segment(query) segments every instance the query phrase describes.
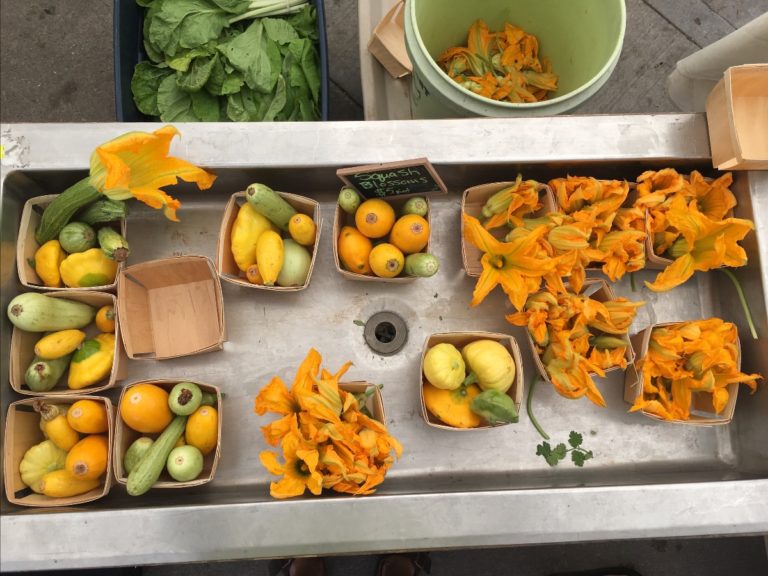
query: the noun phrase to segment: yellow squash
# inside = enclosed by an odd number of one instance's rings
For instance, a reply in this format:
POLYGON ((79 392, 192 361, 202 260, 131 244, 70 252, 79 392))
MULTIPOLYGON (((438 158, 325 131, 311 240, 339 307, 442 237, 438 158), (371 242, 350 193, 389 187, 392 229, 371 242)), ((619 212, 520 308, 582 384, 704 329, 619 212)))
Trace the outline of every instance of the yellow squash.
POLYGON ((257 264, 263 280, 266 286, 274 286, 283 265, 284 257, 284 249, 283 240, 277 232, 268 230, 261 235, 257 243, 257 264))
POLYGON ((212 406, 201 406, 188 418, 184 435, 186 444, 197 447, 205 456, 216 448, 218 440, 218 411, 212 406))
POLYGON ((476 381, 483 390, 491 389, 505 392, 510 388, 515 379, 516 369, 515 363, 509 351, 503 345, 496 341, 487 339, 482 339, 467 344, 462 350, 462 355, 471 373, 476 376, 476 381))
POLYGON ((447 425, 458 428, 473 428, 481 425, 483 419, 471 410, 472 399, 481 393, 477 385, 463 386, 454 390, 450 390, 437 388, 426 382, 423 385, 423 393, 424 403, 428 411, 437 418, 447 425))
POLYGON ((255 210, 251 204, 247 202, 240 207, 230 234, 230 246, 236 264, 241 271, 246 272, 249 266, 257 262, 257 242, 262 233, 268 230, 275 230, 275 226, 264 216, 255 210))
POLYGON ((111 333, 115 332, 115 321, 116 313, 112 305, 105 305, 99 309, 96 315, 95 322, 98 329, 103 332, 111 333))
POLYGON ((466 371, 464 359, 458 349, 450 343, 442 342, 428 349, 424 357, 423 366, 424 375, 429 383, 436 387, 441 389, 454 390, 460 387, 466 377, 466 371))
POLYGON ((106 435, 100 434, 93 434, 87 436, 70 449, 67 455, 65 463, 65 469, 74 477, 80 480, 93 480, 97 479, 106 471, 108 462, 109 452, 109 444, 106 435))
POLYGON ((115 345, 115 335, 111 333, 102 333, 92 339, 86 340, 73 356, 70 365, 68 380, 68 388, 73 389, 80 389, 97 383, 109 376, 113 365, 115 345))
POLYGON ((35 253, 34 257, 35 271, 46 287, 61 287, 61 282, 60 265, 67 256, 60 244, 58 240, 50 240, 42 245, 35 253))
POLYGON ((41 416, 40 424, 40 428, 44 435, 62 450, 69 451, 80 439, 79 435, 69 424, 66 417, 67 407, 59 405, 50 404, 43 401, 35 401, 34 408, 41 416))
POLYGON ((61 276, 65 285, 69 287, 89 287, 109 285, 114 282, 117 271, 118 263, 107 257, 100 248, 93 248, 84 252, 70 254, 60 265, 61 276))
POLYGON ((84 399, 78 401, 71 405, 66 415, 67 420, 70 426, 78 432, 85 434, 93 434, 104 433, 108 431, 108 417, 106 408, 103 403, 93 400, 84 399))
POLYGON ((34 491, 55 498, 61 498, 74 496, 86 493, 96 488, 100 485, 100 479, 79 479, 73 476, 65 469, 61 469, 49 473, 42 477, 36 486, 32 487, 34 491))
POLYGON ((53 360, 73 353, 85 339, 86 335, 83 331, 75 329, 68 329, 54 332, 43 337, 35 344, 34 351, 36 355, 45 360, 53 360))
POLYGON ((304 246, 313 246, 316 236, 316 224, 310 216, 302 213, 297 213, 289 219, 288 229, 291 236, 294 241, 304 246))

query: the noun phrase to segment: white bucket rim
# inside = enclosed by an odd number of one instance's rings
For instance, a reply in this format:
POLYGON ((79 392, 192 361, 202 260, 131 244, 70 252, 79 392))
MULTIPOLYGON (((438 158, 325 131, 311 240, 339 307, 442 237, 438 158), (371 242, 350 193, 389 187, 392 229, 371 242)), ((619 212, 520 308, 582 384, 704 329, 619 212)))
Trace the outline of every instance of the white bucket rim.
POLYGON ((620 0, 620 32, 615 46, 610 56, 598 72, 589 80, 576 89, 555 98, 531 103, 515 103, 499 101, 479 95, 465 88, 451 79, 437 64, 428 51, 422 39, 416 22, 415 11, 415 0, 408 0, 408 17, 421 53, 426 59, 430 67, 437 72, 441 80, 456 88, 465 95, 481 104, 498 106, 502 108, 519 110, 523 109, 544 108, 560 103, 564 103, 587 90, 602 78, 616 63, 622 51, 626 28, 626 0, 620 0))

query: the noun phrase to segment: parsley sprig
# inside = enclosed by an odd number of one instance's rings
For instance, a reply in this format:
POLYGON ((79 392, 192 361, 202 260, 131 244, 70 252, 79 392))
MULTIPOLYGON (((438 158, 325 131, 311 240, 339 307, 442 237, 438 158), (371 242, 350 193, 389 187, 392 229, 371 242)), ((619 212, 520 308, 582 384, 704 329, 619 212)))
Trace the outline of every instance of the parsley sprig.
POLYGON ((583 435, 574 431, 570 432, 568 440, 569 448, 563 443, 558 444, 553 448, 548 441, 550 438, 541 426, 533 413, 532 406, 533 393, 539 378, 535 376, 530 386, 526 405, 526 409, 529 417, 534 426, 544 440, 542 443, 537 445, 536 455, 542 456, 550 466, 556 466, 560 461, 565 459, 569 452, 571 455, 571 461, 578 467, 583 467, 584 462, 593 458, 593 452, 585 449, 581 446, 583 442, 583 435))
POLYGON ((551 466, 555 466, 570 453, 572 462, 579 467, 583 467, 585 461, 593 458, 593 453, 581 447, 583 440, 583 435, 571 430, 568 440, 569 448, 563 443, 557 444, 553 449, 549 443, 545 441, 537 445, 537 450, 536 454, 544 457, 547 463, 551 466))

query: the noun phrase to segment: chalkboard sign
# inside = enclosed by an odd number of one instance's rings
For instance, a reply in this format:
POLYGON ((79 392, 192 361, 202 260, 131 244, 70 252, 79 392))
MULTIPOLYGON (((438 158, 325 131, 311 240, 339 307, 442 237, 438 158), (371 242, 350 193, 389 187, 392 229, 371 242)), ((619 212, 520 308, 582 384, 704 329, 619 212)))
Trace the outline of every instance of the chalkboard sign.
POLYGON ((425 157, 411 160, 339 169, 336 173, 344 183, 358 191, 365 198, 402 197, 416 195, 426 195, 438 193, 447 193, 447 189, 434 168, 425 157))

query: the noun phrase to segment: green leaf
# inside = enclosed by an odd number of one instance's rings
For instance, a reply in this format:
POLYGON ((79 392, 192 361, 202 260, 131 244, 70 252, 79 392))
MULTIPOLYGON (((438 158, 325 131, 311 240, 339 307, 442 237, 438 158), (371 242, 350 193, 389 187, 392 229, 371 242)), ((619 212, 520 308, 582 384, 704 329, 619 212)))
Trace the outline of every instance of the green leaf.
POLYGON ((309 4, 304 6, 301 11, 285 19, 298 33, 301 37, 316 41, 318 40, 318 31, 316 15, 316 9, 309 4))
POLYGON ((358 319, 354 319, 356 320, 353 320, 353 324, 358 325, 356 326, 364 327, 366 323, 358 319))
POLYGON ((151 42, 168 56, 174 57, 180 48, 195 48, 218 38, 224 28, 228 26, 228 13, 224 11, 215 4, 207 0, 161 0, 154 6, 156 10, 149 25, 149 33, 151 42))
POLYGON ((226 115, 230 120, 238 122, 245 122, 250 121, 250 117, 245 108, 243 100, 243 91, 237 93, 227 95, 227 104, 226 115))
POLYGON ((222 63, 222 58, 218 53, 214 57, 214 63, 208 80, 205 87, 211 93, 215 95, 223 95, 232 94, 238 92, 244 84, 244 80, 241 74, 234 70, 229 74, 222 63))
POLYGON ((177 71, 186 72, 193 60, 199 57, 210 56, 216 53, 214 41, 206 44, 206 45, 181 52, 173 58, 169 58, 167 61, 168 66, 177 71))
POLYGON ((161 120, 165 122, 173 122, 198 121, 199 119, 194 113, 192 106, 192 100, 190 94, 181 90, 176 83, 175 75, 170 75, 161 82, 158 91, 157 102, 161 120))
POLYGON ((172 75, 172 71, 167 68, 158 67, 147 61, 143 61, 136 65, 131 82, 131 89, 134 101, 139 111, 144 114, 151 116, 160 116, 160 111, 158 105, 158 90, 161 83, 165 78, 172 75))
POLYGON ((136 0, 137 5, 148 8, 151 7, 155 0, 136 0))
POLYGON ((321 84, 319 66, 319 59, 312 43, 306 42, 301 57, 300 63, 310 89, 314 102, 319 102, 320 84, 321 84))
POLYGON ((251 0, 212 0, 216 5, 226 12, 237 15, 242 14, 248 11, 250 7, 251 0))
POLYGON ((277 77, 276 71, 273 72, 269 57, 267 53, 267 39, 264 33, 264 28, 260 21, 256 20, 240 35, 218 46, 219 51, 224 55, 232 66, 243 74, 246 84, 251 88, 266 93, 270 93, 274 87, 277 77))
POLYGON ((279 44, 288 44, 292 41, 299 39, 299 36, 295 29, 285 20, 280 18, 263 18, 262 21, 267 37, 271 40, 279 44))
POLYGON ((575 465, 579 467, 583 467, 585 461, 593 458, 593 455, 591 451, 586 452, 578 450, 573 450, 575 451, 571 452, 572 461, 575 465))
POLYGON ((280 75, 277 80, 275 93, 269 107, 265 113, 263 119, 265 121, 270 121, 274 120, 278 113, 285 107, 286 101, 286 84, 282 75, 280 75))
POLYGON ((214 65, 214 58, 209 57, 207 58, 195 58, 187 72, 177 72, 176 77, 177 83, 181 89, 187 92, 199 92, 207 83, 214 65))
POLYGON ((192 108, 194 115, 203 121, 215 122, 220 120, 220 115, 219 98, 203 90, 190 94, 192 102, 192 108))
POLYGON ((568 441, 572 448, 578 448, 582 444, 583 440, 583 435, 574 431, 571 431, 569 435, 568 441))

